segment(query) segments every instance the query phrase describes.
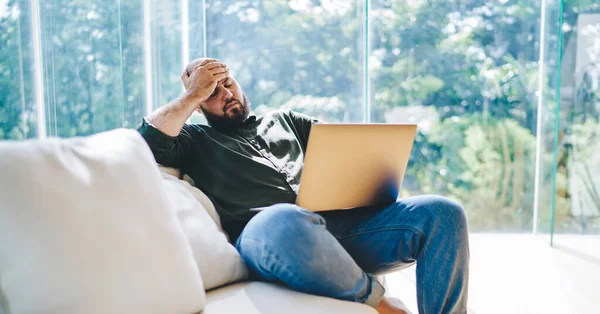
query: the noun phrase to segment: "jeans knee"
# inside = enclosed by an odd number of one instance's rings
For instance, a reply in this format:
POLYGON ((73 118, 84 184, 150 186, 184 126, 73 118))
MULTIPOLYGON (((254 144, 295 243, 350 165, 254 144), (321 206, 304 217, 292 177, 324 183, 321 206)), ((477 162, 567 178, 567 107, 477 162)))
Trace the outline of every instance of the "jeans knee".
POLYGON ((464 208, 457 202, 449 198, 440 196, 432 196, 430 200, 430 205, 434 210, 431 212, 435 215, 435 219, 438 224, 442 225, 446 228, 461 234, 467 234, 467 220, 464 208))
POLYGON ((297 206, 293 204, 277 204, 266 209, 257 214, 247 225, 242 234, 244 238, 248 237, 262 242, 266 242, 278 246, 287 244, 290 240, 310 236, 316 226, 325 226, 325 220, 319 215, 297 206))

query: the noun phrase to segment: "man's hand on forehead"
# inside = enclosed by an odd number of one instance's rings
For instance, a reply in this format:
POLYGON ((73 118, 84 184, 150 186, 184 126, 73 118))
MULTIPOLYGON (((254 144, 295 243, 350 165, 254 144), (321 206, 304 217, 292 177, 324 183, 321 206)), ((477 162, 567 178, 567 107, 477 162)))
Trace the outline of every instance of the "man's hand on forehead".
MULTIPOLYGON (((189 79, 193 72, 201 69, 215 71, 219 71, 220 69, 224 69, 229 70, 226 64, 222 62, 218 59, 210 58, 199 58, 190 62, 186 67, 182 74, 181 79, 185 89, 187 90, 189 86, 189 79)), ((219 83, 224 82, 226 78, 218 81, 219 83)))
POLYGON ((201 58, 190 62, 183 72, 181 78, 184 86, 186 90, 193 90, 194 94, 199 96, 200 98, 207 99, 216 88, 218 84, 223 84, 229 77, 229 70, 226 64, 217 59, 201 58))

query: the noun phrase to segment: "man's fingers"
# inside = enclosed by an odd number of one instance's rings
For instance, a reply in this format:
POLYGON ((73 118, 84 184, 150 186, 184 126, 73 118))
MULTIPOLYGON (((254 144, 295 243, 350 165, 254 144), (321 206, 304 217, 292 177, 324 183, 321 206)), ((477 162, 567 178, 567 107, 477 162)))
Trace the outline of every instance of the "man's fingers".
POLYGON ((199 69, 208 69, 216 67, 219 67, 220 63, 221 64, 225 65, 217 59, 208 59, 198 64, 190 71, 188 75, 189 75, 199 69))
POLYGON ((212 74, 213 77, 220 74, 224 74, 229 75, 229 69, 220 67, 214 69, 213 70, 209 70, 208 74, 212 74))
POLYGON ((213 79, 219 81, 226 79, 229 75, 229 72, 227 71, 225 72, 221 72, 213 74, 213 79))
POLYGON ((219 62, 213 62, 215 63, 210 63, 203 67, 209 70, 212 70, 220 68, 227 68, 227 65, 225 63, 219 62))
POLYGON ((226 64, 221 62, 217 59, 207 59, 200 63, 195 66, 191 72, 185 70, 182 74, 181 78, 186 89, 191 82, 191 80, 197 80, 199 77, 202 81, 202 76, 205 79, 213 80, 218 82, 226 79, 229 75, 229 70, 226 64), (203 70, 200 72, 204 74, 194 76, 191 74, 198 70, 203 70))
POLYGON ((221 63, 220 60, 216 59, 208 59, 198 64, 194 67, 193 71, 197 71, 196 70, 204 67, 212 63, 221 63))
POLYGON ((214 79, 218 82, 224 80, 228 77, 228 72, 229 71, 217 74, 214 75, 214 79))

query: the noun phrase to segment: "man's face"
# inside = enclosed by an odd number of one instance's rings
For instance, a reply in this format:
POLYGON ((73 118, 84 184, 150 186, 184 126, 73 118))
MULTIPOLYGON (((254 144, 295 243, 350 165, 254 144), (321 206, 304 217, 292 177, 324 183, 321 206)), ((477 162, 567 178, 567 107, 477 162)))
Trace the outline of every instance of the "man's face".
MULTIPOLYGON (((216 128, 227 129, 234 128, 240 125, 245 121, 249 114, 250 110, 249 104, 246 96, 237 82, 233 77, 230 76, 225 79, 218 82, 217 86, 209 98, 199 105, 198 111, 204 114, 210 125, 216 128)), ((186 69, 187 72, 193 70, 194 66, 203 61, 205 59, 196 59, 186 69)))
POLYGON ((211 126, 218 128, 231 128, 241 125, 249 115, 250 110, 247 98, 233 77, 229 77, 224 80, 219 82, 215 90, 207 100, 200 104, 200 109, 207 119, 211 126))

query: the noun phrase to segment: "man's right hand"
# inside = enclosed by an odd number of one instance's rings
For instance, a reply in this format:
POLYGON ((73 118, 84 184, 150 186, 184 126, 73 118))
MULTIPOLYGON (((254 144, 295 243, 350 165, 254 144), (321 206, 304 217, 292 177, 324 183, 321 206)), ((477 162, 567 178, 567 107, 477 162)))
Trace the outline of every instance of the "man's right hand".
POLYGON ((208 99, 216 88, 219 81, 226 79, 229 75, 229 70, 226 64, 223 63, 216 59, 207 59, 192 67, 186 68, 183 73, 181 78, 187 93, 197 97, 201 103, 202 102, 208 99))
POLYGON ((229 76, 229 70, 225 64, 216 59, 198 59, 190 63, 182 75, 182 79, 186 92, 167 104, 162 106, 146 117, 148 122, 153 126, 168 136, 175 137, 179 135, 187 120, 202 102, 206 101, 211 95, 217 86, 218 82, 225 79, 229 76))

